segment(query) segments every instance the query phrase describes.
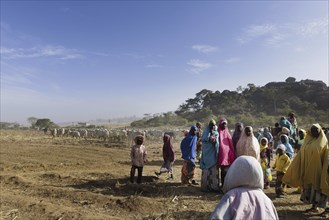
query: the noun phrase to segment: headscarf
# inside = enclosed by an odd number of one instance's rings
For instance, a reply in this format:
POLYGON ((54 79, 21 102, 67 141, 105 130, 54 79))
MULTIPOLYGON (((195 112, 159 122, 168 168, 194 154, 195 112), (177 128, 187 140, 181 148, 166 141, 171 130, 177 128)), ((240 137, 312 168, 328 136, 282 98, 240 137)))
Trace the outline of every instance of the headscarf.
POLYGON ((260 152, 261 152, 268 147, 268 139, 266 137, 262 137, 259 144, 260 146, 260 152), (265 140, 266 142, 266 144, 264 145, 262 145, 262 140, 265 140))
POLYGON ((263 175, 263 171, 261 167, 259 162, 253 157, 249 156, 239 156, 234 162, 229 169, 226 175, 223 188, 223 192, 225 193, 234 188, 241 187, 245 187, 263 189, 264 187, 263 175))
POLYGON ((280 137, 280 142, 279 140, 278 145, 280 144, 284 144, 286 148, 286 153, 289 157, 291 159, 293 157, 294 153, 293 149, 290 143, 289 142, 289 137, 287 135, 283 134, 281 134, 280 137), (286 141, 286 143, 282 143, 281 138, 281 137, 285 137, 284 138, 286 141))
POLYGON ((263 137, 267 138, 268 142, 272 142, 273 138, 272 134, 270 133, 268 128, 266 127, 265 126, 263 133, 263 137))
POLYGON ((253 132, 253 128, 250 126, 246 126, 248 127, 245 127, 244 131, 241 136, 237 144, 237 149, 236 153, 237 157, 244 155, 251 156, 252 156, 258 160, 260 157, 260 147, 259 143, 257 139, 254 135, 253 132), (251 131, 251 135, 249 136, 248 137, 245 133, 246 128, 249 128, 251 131))
POLYGON ((289 135, 292 136, 294 135, 295 131, 292 125, 285 117, 281 117, 279 123, 282 128, 285 127, 288 129, 289 129, 290 132, 289 135))
POLYGON ((235 130, 232 137, 233 144, 235 149, 236 149, 236 146, 239 139, 243 131, 244 127, 243 123, 241 122, 239 122, 235 124, 235 130), (241 132, 238 128, 240 126, 241 126, 242 130, 241 132))
POLYGON ((175 159, 174 148, 172 142, 171 136, 167 134, 164 134, 163 141, 164 142, 163 147, 163 157, 164 161, 169 161, 173 162, 175 159))
POLYGON ((142 135, 137 135, 134 139, 135 144, 137 144, 138 139, 139 140, 143 143, 144 143, 144 136, 142 135))
POLYGON ((218 153, 219 147, 219 142, 218 138, 219 136, 218 132, 215 128, 215 124, 216 124, 214 120, 211 120, 208 125, 203 132, 201 140, 202 140, 202 153, 200 163, 200 167, 203 171, 210 168, 217 164, 218 153), (213 130, 210 130, 210 125, 213 124, 213 130), (212 135, 215 140, 215 142, 212 142, 212 135))
POLYGON ((277 149, 281 149, 283 152, 284 154, 286 152, 286 148, 284 144, 279 144, 277 148, 277 149))
POLYGON ((189 161, 194 162, 194 160, 196 156, 196 150, 197 136, 195 135, 195 131, 197 130, 196 126, 192 125, 189 131, 189 133, 182 141, 180 146, 182 154, 182 158, 189 161))
POLYGON ((231 135, 227 127, 226 128, 222 130, 221 126, 224 122, 227 124, 228 124, 226 119, 225 118, 221 118, 218 125, 219 141, 219 146, 218 161, 218 165, 223 166, 230 166, 233 162, 235 159, 235 152, 233 144, 231 135))
POLYGON ((301 186, 303 188, 307 188, 310 184, 314 190, 319 191, 329 197, 329 176, 327 172, 328 166, 328 140, 319 124, 313 124, 312 127, 314 126, 317 127, 320 132, 319 136, 316 138, 311 135, 311 129, 307 131, 303 146, 301 148, 292 162, 284 176, 283 181, 293 187, 301 186))

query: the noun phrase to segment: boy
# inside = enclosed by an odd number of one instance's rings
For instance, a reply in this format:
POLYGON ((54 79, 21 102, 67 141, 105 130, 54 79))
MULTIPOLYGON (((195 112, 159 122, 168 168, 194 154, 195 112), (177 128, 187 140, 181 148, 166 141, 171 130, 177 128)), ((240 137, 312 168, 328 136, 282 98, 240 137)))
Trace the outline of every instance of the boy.
POLYGON ((283 184, 282 179, 288 168, 291 162, 291 161, 288 155, 285 153, 286 149, 285 145, 281 144, 279 144, 277 148, 277 154, 275 163, 273 167, 277 172, 276 177, 277 175, 276 182, 276 189, 275 187, 276 194, 278 198, 282 198, 285 197, 285 184, 283 184))
POLYGON ((133 183, 134 183, 135 170, 137 169, 138 171, 137 183, 139 184, 141 183, 143 168, 145 161, 146 163, 147 156, 147 152, 145 147, 143 144, 144 140, 144 136, 140 135, 139 135, 135 137, 135 145, 132 146, 131 151, 131 157, 132 165, 130 173, 130 182, 133 183))

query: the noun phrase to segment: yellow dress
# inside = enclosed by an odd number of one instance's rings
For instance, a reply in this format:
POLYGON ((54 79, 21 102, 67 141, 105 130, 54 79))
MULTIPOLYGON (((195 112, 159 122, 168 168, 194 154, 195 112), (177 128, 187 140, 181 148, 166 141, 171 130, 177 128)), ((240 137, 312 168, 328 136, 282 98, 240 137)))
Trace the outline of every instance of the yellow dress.
POLYGON ((314 138, 311 134, 310 129, 307 133, 304 143, 289 167, 283 179, 283 182, 293 187, 301 187, 304 191, 301 199, 305 202, 311 203, 315 202, 319 202, 318 199, 321 195, 323 201, 323 196, 329 197, 329 179, 327 171, 328 167, 328 141, 324 133, 319 124, 313 124, 320 130, 320 134, 318 138, 314 138))

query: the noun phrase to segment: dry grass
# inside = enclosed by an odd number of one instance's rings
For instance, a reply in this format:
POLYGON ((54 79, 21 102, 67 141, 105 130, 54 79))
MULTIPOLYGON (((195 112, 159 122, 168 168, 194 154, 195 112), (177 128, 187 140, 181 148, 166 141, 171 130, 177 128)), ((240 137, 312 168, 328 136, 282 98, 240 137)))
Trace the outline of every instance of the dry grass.
MULTIPOLYGON (((53 138, 45 135, 41 132, 31 131, 1 131, 0 137, 0 170, 1 202, 0 219, 52 219, 56 220, 73 219, 208 219, 220 198, 219 194, 201 192, 199 186, 184 186, 180 184, 180 171, 182 163, 180 158, 179 145, 180 139, 174 142, 177 154, 177 160, 174 167, 175 177, 174 181, 168 182, 165 176, 158 178, 154 177, 154 171, 158 170, 162 162, 162 143, 147 141, 145 145, 148 149, 149 161, 144 169, 143 184, 128 184, 128 177, 130 169, 129 148, 118 144, 114 145, 96 140, 76 140, 69 138, 53 138)), ((274 188, 264 190, 273 201, 278 211, 280 219, 317 219, 317 217, 304 215, 302 211, 310 206, 302 204, 299 200, 299 195, 291 194, 287 198, 277 199, 274 194, 274 188)), ((200 179, 201 170, 196 168, 196 179, 200 179)), ((289 189, 289 193, 295 189, 289 189)))

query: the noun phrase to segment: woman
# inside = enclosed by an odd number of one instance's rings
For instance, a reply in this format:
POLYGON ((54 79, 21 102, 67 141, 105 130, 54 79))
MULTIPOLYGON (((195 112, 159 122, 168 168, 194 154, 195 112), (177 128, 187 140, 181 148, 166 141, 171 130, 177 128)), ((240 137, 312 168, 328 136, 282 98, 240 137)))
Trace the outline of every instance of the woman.
POLYGON ((226 119, 222 118, 219 122, 218 128, 219 138, 219 149, 218 158, 217 162, 221 170, 221 184, 223 185, 224 181, 227 171, 232 163, 233 163, 236 157, 234 148, 231 135, 227 127, 228 123, 226 119))
POLYGON ((225 194, 220 201, 211 215, 210 219, 264 219, 269 220, 274 219, 278 219, 278 214, 272 202, 263 191, 263 174, 262 169, 258 161, 254 157, 248 156, 239 156, 234 162, 228 171, 225 180, 223 190, 225 194))
POLYGON ((244 129, 244 126, 242 122, 238 122, 237 124, 236 122, 235 129, 235 130, 232 137, 233 145, 236 152, 236 147, 237 143, 239 140, 242 133, 244 129))
POLYGON ((308 212, 318 213, 319 211, 318 207, 325 208, 324 216, 329 218, 329 213, 328 202, 329 192, 328 157, 328 141, 320 125, 318 124, 313 124, 310 130, 307 131, 304 143, 289 167, 282 181, 293 187, 297 187, 299 186, 303 189, 301 199, 305 203, 312 204, 312 208, 305 210, 308 212))
POLYGON ((205 129, 201 138, 202 144, 202 151, 200 163, 200 168, 202 169, 201 186, 201 191, 220 191, 219 184, 219 169, 217 163, 218 154, 219 146, 219 142, 218 137, 219 135, 216 129, 216 122, 213 120, 211 120, 208 125, 205 129))
POLYGON ((259 143, 257 139, 253 134, 253 128, 250 126, 246 126, 248 127, 245 127, 244 131, 239 140, 237 144, 237 157, 244 155, 247 156, 252 156, 259 160, 260 156, 260 148, 259 143))

